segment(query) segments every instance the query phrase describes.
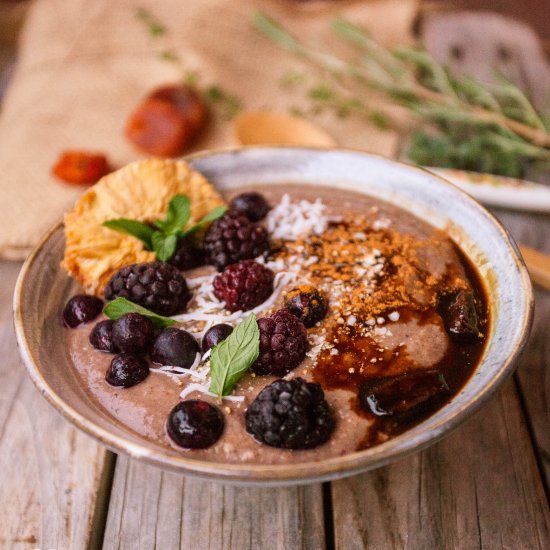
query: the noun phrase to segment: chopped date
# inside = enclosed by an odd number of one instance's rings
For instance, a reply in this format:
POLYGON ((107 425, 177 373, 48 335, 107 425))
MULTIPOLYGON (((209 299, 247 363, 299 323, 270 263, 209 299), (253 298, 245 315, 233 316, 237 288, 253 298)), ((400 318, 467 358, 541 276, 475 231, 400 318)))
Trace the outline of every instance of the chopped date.
POLYGON ((459 342, 464 343, 471 342, 477 340, 481 335, 479 328, 479 322, 473 293, 465 290, 460 291, 442 297, 439 304, 439 310, 444 322, 446 330, 453 339, 459 342))
POLYGON ((359 389, 359 401, 362 408, 378 416, 390 416, 408 413, 420 407, 436 396, 447 392, 449 389, 443 376, 438 370, 429 370, 410 373, 393 377, 385 377, 368 380, 362 383, 359 389))

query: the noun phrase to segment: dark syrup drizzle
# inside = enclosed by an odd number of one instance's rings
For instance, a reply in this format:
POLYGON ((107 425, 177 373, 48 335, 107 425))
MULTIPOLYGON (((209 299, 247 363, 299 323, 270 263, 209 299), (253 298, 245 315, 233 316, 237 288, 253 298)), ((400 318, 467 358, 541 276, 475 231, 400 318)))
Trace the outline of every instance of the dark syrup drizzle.
MULTIPOLYGON (((366 380, 382 376, 392 367, 398 367, 401 372, 407 372, 407 363, 412 364, 405 354, 395 353, 401 349, 377 351, 377 346, 371 338, 362 336, 354 337, 353 332, 347 337, 341 337, 338 345, 339 355, 333 356, 326 354, 321 356, 313 372, 315 381, 326 389, 346 389, 354 392, 350 399, 350 406, 358 414, 367 418, 373 422, 365 437, 356 450, 365 449, 403 432, 426 419, 453 399, 474 373, 485 348, 490 319, 486 290, 476 269, 467 256, 455 245, 456 250, 474 294, 480 330, 484 336, 470 343, 459 343, 450 339, 448 348, 443 358, 429 370, 436 370, 443 375, 448 386, 448 391, 432 398, 426 403, 405 414, 394 416, 377 416, 361 407, 358 397, 359 385, 366 380), (371 357, 377 357, 377 362, 368 368, 368 374, 360 374, 357 368, 354 373, 349 373, 349 368, 369 361, 371 357)), ((436 308, 430 308, 421 312, 406 308, 399 308, 400 319, 406 320, 414 315, 419 323, 441 323, 441 318, 436 308)))

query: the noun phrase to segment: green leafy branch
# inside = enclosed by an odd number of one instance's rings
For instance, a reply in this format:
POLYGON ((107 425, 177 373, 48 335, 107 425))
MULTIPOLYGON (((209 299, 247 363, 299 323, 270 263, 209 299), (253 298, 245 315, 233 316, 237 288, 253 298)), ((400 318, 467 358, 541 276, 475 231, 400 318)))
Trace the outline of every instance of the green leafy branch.
POLYGON ((307 97, 318 105, 331 107, 339 114, 356 114, 383 120, 385 125, 396 125, 395 116, 372 116, 369 106, 362 98, 366 89, 374 91, 386 99, 405 108, 408 115, 417 127, 408 153, 413 160, 427 164, 444 165, 452 162, 455 167, 475 169, 489 165, 493 172, 504 172, 508 175, 518 175, 526 162, 550 162, 550 136, 548 123, 521 90, 501 76, 494 85, 485 85, 471 78, 454 76, 422 49, 413 47, 401 47, 391 50, 385 48, 375 41, 367 30, 342 18, 335 18, 332 23, 332 30, 341 39, 353 47, 355 54, 352 59, 342 58, 329 51, 321 51, 303 43, 273 19, 259 12, 254 19, 255 27, 276 44, 315 67, 327 79, 315 91, 309 90, 307 97), (502 163, 503 156, 508 158, 508 163, 502 163))
POLYGON ((191 227, 187 227, 191 214, 191 207, 189 197, 177 193, 169 202, 167 213, 164 219, 156 220, 151 224, 144 223, 139 221, 125 218, 112 219, 104 222, 103 226, 113 230, 133 236, 142 241, 146 250, 155 252, 157 258, 162 261, 167 261, 174 255, 179 239, 190 236, 203 226, 214 221, 222 216, 227 209, 226 205, 216 207, 191 227))

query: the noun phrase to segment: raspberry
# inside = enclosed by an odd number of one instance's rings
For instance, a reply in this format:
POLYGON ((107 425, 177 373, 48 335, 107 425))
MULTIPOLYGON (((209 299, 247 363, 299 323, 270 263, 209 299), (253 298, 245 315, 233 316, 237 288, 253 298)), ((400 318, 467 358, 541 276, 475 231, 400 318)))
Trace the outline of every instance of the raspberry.
POLYGON ((204 262, 204 251, 196 247, 192 241, 189 238, 183 237, 178 240, 176 251, 169 261, 170 264, 183 271, 201 266, 204 262))
POLYGON ((302 321, 306 327, 312 327, 324 318, 328 309, 328 303, 322 292, 318 290, 314 287, 309 285, 303 285, 289 291, 285 298, 284 307, 302 321))
POLYGON ((237 196, 232 200, 230 205, 232 209, 240 211, 252 222, 256 222, 264 218, 269 211, 270 207, 265 198, 260 193, 254 192, 246 192, 237 196))
POLYGON ((179 446, 186 448, 205 448, 210 446, 216 442, 222 434, 224 427, 224 419, 222 414, 218 408, 202 400, 188 400, 180 403, 173 408, 169 415, 166 426, 168 434, 173 441, 179 446))
POLYGON ((216 276, 213 283, 215 296, 219 299, 225 301, 226 308, 231 311, 246 311, 252 309, 265 301, 273 293, 273 285, 274 275, 272 271, 259 263, 252 260, 245 260, 236 264, 226 267, 224 271, 216 276))
POLYGON ((245 414, 246 429, 257 440, 270 446, 291 449, 309 449, 325 443, 329 438, 334 428, 334 420, 328 404, 324 397, 324 393, 319 384, 306 382, 302 377, 291 380, 277 380, 264 388, 248 408, 245 414))
POLYGON ((105 296, 107 300, 112 300, 118 297, 123 297, 160 315, 173 315, 182 311, 190 300, 190 294, 186 282, 176 267, 159 261, 137 264, 125 266, 113 275, 105 287, 105 296))
POLYGON ((271 374, 283 376, 298 366, 305 356, 308 346, 306 329, 303 323, 288 311, 280 310, 270 317, 260 318, 258 322, 260 333, 260 355, 251 368, 258 374, 271 374))
POLYGON ((215 221, 210 227, 205 237, 204 244, 207 263, 216 266, 219 271, 226 266, 243 260, 255 258, 268 251, 269 247, 266 230, 261 226, 252 222, 241 212, 234 210, 230 210, 221 218, 215 221))

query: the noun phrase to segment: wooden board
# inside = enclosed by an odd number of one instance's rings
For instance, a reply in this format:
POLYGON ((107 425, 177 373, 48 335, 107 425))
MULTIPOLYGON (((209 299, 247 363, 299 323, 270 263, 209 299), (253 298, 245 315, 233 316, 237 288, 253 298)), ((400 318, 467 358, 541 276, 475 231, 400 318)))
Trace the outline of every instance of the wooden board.
POLYGON ((333 483, 334 521, 336 548, 349 550, 368 548, 400 549, 461 548, 518 548, 542 549, 550 547, 550 527, 548 507, 513 383, 509 382, 499 396, 452 435, 423 452, 389 466, 364 475, 333 483))
POLYGON ((73 428, 50 407, 34 388, 19 358, 13 330, 11 304, 14 285, 21 264, 0 262, 0 347, 2 354, 0 371, 0 548, 13 549, 39 548, 44 549, 84 549, 91 540, 94 530, 102 531, 101 514, 96 514, 96 501, 98 510, 103 508, 101 497, 102 480, 109 481, 109 463, 105 449, 73 428))
MULTIPOLYGON (((547 492, 550 485, 550 349, 549 330, 550 308, 550 292, 535 287, 535 316, 530 339, 522 358, 516 375, 522 403, 526 412, 527 422, 532 433, 537 458, 544 475, 547 492)), ((550 216, 534 214, 528 215, 518 213, 495 211, 497 215, 508 229, 516 240, 550 255, 550 216)))
POLYGON ((241 550, 249 548, 276 549, 324 548, 322 489, 320 485, 275 489, 243 488, 196 480, 141 464, 124 457, 118 457, 105 536, 105 549, 147 550, 154 548, 165 550, 180 549, 230 549, 241 550))

